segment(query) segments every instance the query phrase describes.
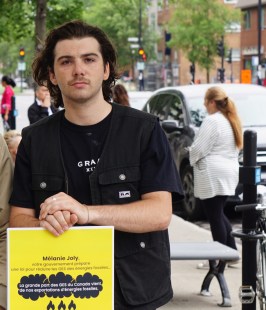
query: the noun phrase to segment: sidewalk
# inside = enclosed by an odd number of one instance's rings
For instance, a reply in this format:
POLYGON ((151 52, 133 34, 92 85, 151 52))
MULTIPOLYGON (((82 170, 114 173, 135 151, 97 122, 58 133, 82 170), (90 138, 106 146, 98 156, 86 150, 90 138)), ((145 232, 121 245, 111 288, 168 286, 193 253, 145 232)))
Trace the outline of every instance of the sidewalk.
MULTIPOLYGON (((210 291, 213 296, 207 297, 199 295, 202 282, 208 270, 202 270, 195 268, 200 261, 195 260, 191 261, 181 261, 172 261, 172 282, 174 293, 174 299, 166 305, 158 309, 162 310, 191 309, 203 310, 210 309, 222 309, 216 304, 220 304, 222 301, 221 291, 216 278, 213 279, 210 286, 210 291)), ((212 239, 210 231, 206 230, 180 218, 179 216, 173 215, 169 230, 170 241, 174 242, 183 241, 212 241, 212 239)), ((242 269, 241 262, 233 267, 227 268, 225 271, 225 275, 231 298, 232 306, 230 309, 235 310, 239 310, 243 307, 238 298, 239 287, 242 285, 242 269)), ((241 255, 242 247, 238 245, 238 249, 241 255)))

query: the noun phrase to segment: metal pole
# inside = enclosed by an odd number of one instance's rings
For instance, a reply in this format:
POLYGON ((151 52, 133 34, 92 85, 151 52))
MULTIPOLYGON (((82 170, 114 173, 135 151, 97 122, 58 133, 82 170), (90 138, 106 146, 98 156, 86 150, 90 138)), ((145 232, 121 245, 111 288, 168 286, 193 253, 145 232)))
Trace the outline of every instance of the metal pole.
POLYGON ((139 47, 142 47, 141 41, 142 37, 142 0, 140 0, 139 3, 139 35, 138 39, 139 47))
MULTIPOLYGON (((256 241, 253 241, 242 239, 242 285, 251 286, 256 293, 256 241)), ((257 164, 256 160, 257 146, 257 133, 253 131, 248 130, 244 132, 244 156, 243 167, 253 167, 257 164)), ((249 233, 255 230, 256 224, 256 211, 254 210, 243 212, 242 217, 242 228, 244 233, 249 233)), ((252 203, 256 203, 257 199, 257 185, 249 184, 243 184, 243 203, 246 204, 252 203)), ((253 302, 249 304, 242 304, 242 310, 256 310, 256 297, 253 302)))
POLYGON ((223 50, 221 58, 221 68, 224 69, 224 36, 221 37, 222 41, 223 50))
POLYGON ((258 0, 258 84, 261 85, 261 78, 259 70, 261 70, 261 18, 262 8, 262 4, 261 0, 258 0))

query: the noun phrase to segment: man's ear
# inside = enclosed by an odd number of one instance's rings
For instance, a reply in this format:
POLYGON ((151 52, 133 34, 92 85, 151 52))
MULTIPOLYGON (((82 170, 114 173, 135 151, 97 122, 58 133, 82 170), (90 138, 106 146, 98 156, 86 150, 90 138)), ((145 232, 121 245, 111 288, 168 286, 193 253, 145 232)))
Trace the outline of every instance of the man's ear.
POLYGON ((107 80, 109 78, 110 72, 110 67, 108 62, 105 66, 104 75, 104 80, 107 80))
POLYGON ((56 77, 54 73, 50 68, 49 71, 49 77, 52 84, 57 85, 58 84, 57 81, 56 77))

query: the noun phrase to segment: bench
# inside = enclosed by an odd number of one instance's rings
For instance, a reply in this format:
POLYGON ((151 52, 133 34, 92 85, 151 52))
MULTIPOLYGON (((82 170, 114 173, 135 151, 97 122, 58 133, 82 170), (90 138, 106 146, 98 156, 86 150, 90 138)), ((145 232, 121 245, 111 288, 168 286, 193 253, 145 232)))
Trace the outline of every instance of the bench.
POLYGON ((171 242, 170 244, 171 260, 209 260, 209 270, 203 281, 200 294, 204 296, 210 296, 209 287, 212 280, 215 276, 217 278, 221 291, 223 300, 219 306, 224 307, 231 307, 231 300, 227 284, 224 275, 224 270, 226 265, 226 261, 236 260, 240 258, 238 251, 233 249, 218 242, 213 241, 211 242, 171 242), (216 261, 219 261, 217 265, 216 261))

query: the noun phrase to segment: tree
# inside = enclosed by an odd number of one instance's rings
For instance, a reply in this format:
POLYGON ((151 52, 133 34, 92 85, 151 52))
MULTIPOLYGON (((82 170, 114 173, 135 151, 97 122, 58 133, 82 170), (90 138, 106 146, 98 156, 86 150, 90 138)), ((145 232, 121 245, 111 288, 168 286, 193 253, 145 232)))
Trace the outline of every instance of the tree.
POLYGON ((20 0, 2 0, 0 3, 0 10, 5 13, 0 16, 0 62, 2 65, 2 72, 12 75, 16 70, 18 58, 18 51, 20 46, 25 47, 26 55, 25 59, 27 63, 28 76, 30 76, 30 66, 36 50, 40 49, 43 43, 46 33, 46 29, 50 29, 66 21, 73 19, 81 19, 85 5, 85 0, 34 0, 30 1, 20 0))
MULTIPOLYGON (((36 50, 41 49, 47 31, 67 21, 74 19, 82 19, 93 25, 97 25, 107 33, 112 40, 118 52, 118 61, 121 67, 130 64, 132 59, 132 52, 128 41, 128 37, 138 37, 139 25, 138 19, 140 0, 114 0, 110 1, 102 0, 33 0, 29 1, 21 0, 0 0, 0 10, 5 13, 0 16, 0 64, 5 65, 1 72, 15 72, 17 64, 17 51, 20 46, 25 46, 27 67, 29 69, 36 50)), ((149 30, 145 22, 145 8, 147 1, 142 0, 143 25, 143 37, 144 47, 147 54, 147 58, 151 59, 154 54, 151 42, 155 43, 155 37, 149 30)), ((27 75, 30 76, 30 70, 27 75)))
POLYGON ((191 63, 196 63, 207 71, 207 82, 209 82, 209 74, 210 70, 213 66, 217 53, 217 43, 225 33, 227 26, 234 22, 239 22, 240 18, 240 12, 224 5, 218 0, 170 0, 174 8, 174 12, 170 22, 170 29, 172 37, 170 44, 173 48, 175 46, 182 49, 191 63))
MULTIPOLYGON (((140 4, 140 0, 113 0, 111 1, 101 0, 91 1, 84 13, 84 18, 87 22, 98 26, 106 32, 111 39, 117 51, 119 65, 122 67, 129 64, 132 57, 132 53, 128 39, 130 37, 138 37, 139 33, 139 24, 140 4)), ((146 12, 145 8, 147 5, 147 1, 141 1, 142 5, 142 40, 148 59, 154 58, 154 50, 153 45, 156 40, 155 34, 151 32, 146 23, 146 12)), ((136 49, 134 58, 137 59, 138 53, 138 49, 136 49)))

